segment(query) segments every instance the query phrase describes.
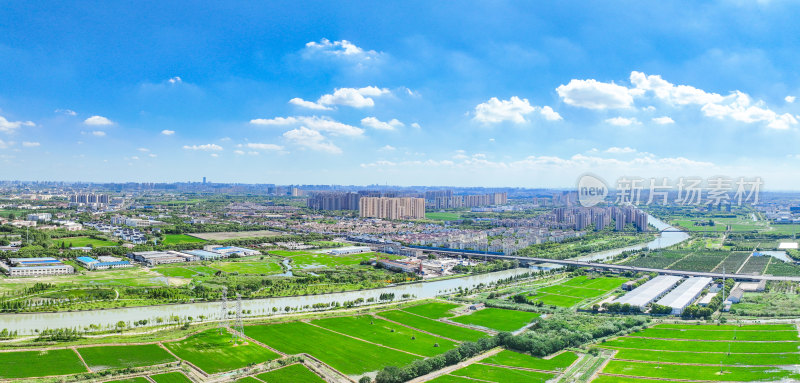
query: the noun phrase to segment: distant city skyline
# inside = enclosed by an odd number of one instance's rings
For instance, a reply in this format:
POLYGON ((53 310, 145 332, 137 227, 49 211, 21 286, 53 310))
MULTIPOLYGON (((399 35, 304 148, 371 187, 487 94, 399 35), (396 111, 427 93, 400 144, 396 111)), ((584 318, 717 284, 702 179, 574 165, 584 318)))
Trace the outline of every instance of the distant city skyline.
POLYGON ((799 190, 800 134, 800 78, 794 65, 800 58, 796 45, 798 4, 778 1, 646 4, 626 1, 613 7, 593 3, 521 4, 510 2, 431 3, 356 3, 220 4, 11 3, 3 5, 6 22, 0 28, 0 179, 112 182, 219 182, 223 183, 431 185, 548 188, 572 188, 580 175, 590 171, 610 181, 623 176, 660 177, 702 176, 763 177, 765 190, 799 190))

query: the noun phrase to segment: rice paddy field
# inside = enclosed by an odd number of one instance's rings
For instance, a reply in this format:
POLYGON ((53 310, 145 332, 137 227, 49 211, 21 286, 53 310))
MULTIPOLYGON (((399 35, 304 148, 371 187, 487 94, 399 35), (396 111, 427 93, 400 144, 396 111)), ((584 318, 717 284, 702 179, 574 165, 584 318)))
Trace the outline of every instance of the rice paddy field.
POLYGON ((528 312, 495 308, 486 308, 474 312, 470 314, 451 318, 452 321, 464 324, 479 326, 499 331, 514 331, 519 329, 530 323, 533 319, 538 318, 540 314, 528 312))
POLYGON ((560 353, 548 359, 537 358, 524 354, 517 353, 512 351, 504 350, 488 358, 480 360, 476 363, 441 376, 429 381, 439 383, 464 383, 480 381, 503 383, 508 382, 512 383, 545 382, 553 378, 570 366, 579 358, 576 354, 569 352, 560 353))
POLYGON ((267 383, 296 383, 300 382, 307 383, 325 383, 325 381, 317 375, 301 364, 294 364, 257 375, 255 376, 260 380, 267 383))
POLYGON ((141 377, 134 377, 132 378, 131 378, 116 380, 107 381, 106 383, 150 383, 150 382, 147 378, 141 377))
POLYGON ((770 325, 748 325, 744 326, 730 325, 691 325, 672 324, 657 326, 603 343, 599 347, 612 349, 617 351, 613 358, 603 369, 595 382, 624 382, 647 378, 671 381, 683 380, 702 381, 757 381, 798 380, 800 375, 794 368, 800 361, 800 341, 796 327, 790 324, 770 325))
POLYGON ((455 316, 450 311, 460 306, 461 305, 441 302, 430 302, 432 303, 427 303, 404 308, 403 311, 418 315, 432 319, 436 319, 455 316))
POLYGON ((423 317, 400 310, 390 310, 378 313, 379 316, 405 325, 411 327, 451 339, 459 341, 476 341, 481 338, 489 336, 487 334, 477 330, 465 328, 453 325, 423 317))
POLYGON ((457 343, 449 340, 424 333, 390 322, 370 316, 353 316, 330 318, 312 321, 311 324, 381 345, 423 356, 433 356, 455 348, 457 343))
POLYGON ((192 383, 192 381, 182 373, 177 371, 175 372, 170 372, 161 374, 151 375, 148 377, 157 383, 192 383))
POLYGON ((26 378, 63 375, 87 372, 77 353, 70 349, 53 349, 45 351, 26 351, 0 352, 0 379, 26 378), (31 363, 31 361, 36 361, 36 363, 31 363))
POLYGON ((421 357, 409 353, 385 347, 362 340, 339 334, 332 331, 303 322, 289 322, 271 325, 246 326, 244 331, 247 335, 284 353, 291 354, 308 353, 334 368, 348 375, 356 375, 377 370, 387 365, 403 365, 421 357))
POLYGON ((547 359, 533 357, 529 355, 507 350, 504 350, 499 353, 480 361, 481 364, 497 365, 511 367, 516 367, 550 371, 562 371, 574 363, 578 359, 578 355, 572 352, 563 352, 547 359))
POLYGON ((562 307, 571 307, 588 299, 597 298, 617 289, 628 280, 627 278, 609 277, 605 277, 591 278, 587 276, 578 276, 559 284, 543 287, 536 290, 535 295, 529 295, 528 300, 532 302, 541 302, 546 305, 550 305, 562 307))
POLYGON ((186 339, 178 342, 164 343, 167 348, 179 357, 195 365, 207 373, 212 374, 233 370, 279 358, 278 354, 257 344, 252 343, 232 342, 231 334, 226 332, 219 334, 217 329, 212 329, 193 335, 186 339))
POLYGON ((149 366, 177 361, 174 357, 168 352, 156 344, 146 344, 144 345, 104 346, 83 347, 78 349, 78 351, 88 366, 94 371, 132 367, 138 367, 149 366))

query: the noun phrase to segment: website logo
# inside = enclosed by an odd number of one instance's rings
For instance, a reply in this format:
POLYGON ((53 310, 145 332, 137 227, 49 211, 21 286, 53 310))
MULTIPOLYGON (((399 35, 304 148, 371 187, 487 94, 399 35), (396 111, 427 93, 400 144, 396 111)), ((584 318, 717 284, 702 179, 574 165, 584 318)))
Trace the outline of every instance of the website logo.
POLYGON ((609 189, 605 181, 601 178, 593 174, 588 173, 581 176, 578 180, 577 186, 578 202, 585 207, 592 207, 604 201, 609 193, 609 189))

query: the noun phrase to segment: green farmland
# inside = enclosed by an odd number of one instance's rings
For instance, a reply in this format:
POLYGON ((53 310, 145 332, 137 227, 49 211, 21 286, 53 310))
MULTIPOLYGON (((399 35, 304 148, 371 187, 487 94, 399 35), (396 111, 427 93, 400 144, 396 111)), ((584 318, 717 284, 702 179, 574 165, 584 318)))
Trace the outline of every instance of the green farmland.
POLYGON ((439 302, 430 302, 432 303, 427 303, 404 308, 403 311, 418 315, 432 319, 436 319, 455 316, 449 311, 460 306, 461 305, 439 302))
POLYGON ((256 377, 262 381, 268 383, 293 383, 297 382, 310 383, 325 383, 325 381, 317 375, 301 364, 294 364, 257 375, 256 377))
POLYGON ((148 344, 144 345, 106 346, 83 347, 78 349, 78 351, 88 366, 94 371, 132 367, 138 367, 156 365, 175 361, 175 358, 162 348, 155 344, 148 344))
POLYGON ((574 363, 578 359, 578 355, 572 352, 563 352, 549 359, 536 358, 529 355, 507 350, 504 350, 497 354, 488 358, 481 360, 480 363, 514 367, 526 368, 539 370, 554 371, 562 371, 574 363))
MULTIPOLYGON (((296 251, 276 250, 268 252, 271 254, 290 258, 294 267, 311 269, 315 268, 357 265, 362 261, 373 259, 380 255, 373 252, 354 254, 338 255, 333 255, 322 252, 296 251)), ((391 256, 383 254, 379 257, 394 259, 403 257, 391 256)))
POLYGON ((179 244, 194 243, 202 243, 207 242, 206 240, 184 234, 165 234, 160 244, 167 245, 179 244))
POLYGON ((0 352, 0 379, 26 378, 73 374, 87 372, 85 367, 76 353, 70 349, 54 349, 43 351, 24 351, 0 352))
POLYGON ((119 245, 118 242, 102 239, 96 239, 86 236, 81 236, 77 237, 67 237, 55 239, 53 240, 58 247, 86 247, 90 246, 94 247, 117 246, 119 245))
POLYGON ((705 325, 668 324, 657 326, 614 340, 603 343, 598 347, 618 349, 613 358, 604 368, 598 381, 608 382, 639 378, 686 380, 695 381, 777 381, 783 379, 789 381, 800 379, 800 373, 787 367, 797 366, 800 362, 800 356, 797 329, 792 325, 705 325))
POLYGON ((427 334, 387 321, 367 315, 363 316, 353 316, 330 318, 312 321, 311 323, 331 330, 371 342, 423 356, 433 356, 454 348, 458 345, 452 341, 427 334))
POLYGON ((553 378, 554 374, 523 370, 513 369, 491 366, 477 364, 473 364, 464 368, 451 372, 450 375, 465 377, 483 381, 502 383, 524 383, 539 382, 543 383, 553 378))
POLYGON ((627 278, 609 277, 590 278, 586 276, 578 276, 562 283, 537 289, 534 295, 529 295, 528 300, 532 302, 542 302, 542 304, 563 307, 571 307, 587 299, 597 298, 617 289, 628 280, 627 278))
POLYGON ((460 341, 476 341, 481 338, 489 336, 488 334, 477 330, 469 329, 426 318, 398 310, 390 310, 378 313, 378 315, 384 318, 401 323, 408 326, 444 337, 460 341))
POLYGON ((211 374, 242 368, 252 364, 258 364, 281 357, 272 351, 255 344, 247 344, 240 342, 233 343, 231 334, 225 332, 219 335, 218 330, 212 329, 193 335, 182 341, 167 343, 163 344, 177 356, 195 365, 204 371, 211 374))
POLYGON ((625 375, 641 377, 719 381, 773 381, 783 379, 800 379, 800 374, 785 370, 776 369, 772 367, 754 367, 710 366, 694 365, 689 368, 685 365, 630 362, 613 360, 603 369, 603 373, 625 375))
POLYGON ((152 375, 149 377, 157 383, 189 383, 193 382, 182 373, 180 372, 171 372, 167 373, 152 375))
POLYGON ((245 326, 245 334, 282 352, 289 354, 307 353, 312 355, 338 370, 349 375, 361 374, 379 369, 386 365, 402 365, 419 358, 410 354, 379 346, 332 332, 303 322, 289 322, 280 324, 257 326, 245 326))
POLYGON ((452 321, 464 324, 479 326, 500 331, 515 331, 530 323, 533 319, 537 318, 541 314, 521 311, 492 308, 486 308, 467 315, 451 318, 452 321))

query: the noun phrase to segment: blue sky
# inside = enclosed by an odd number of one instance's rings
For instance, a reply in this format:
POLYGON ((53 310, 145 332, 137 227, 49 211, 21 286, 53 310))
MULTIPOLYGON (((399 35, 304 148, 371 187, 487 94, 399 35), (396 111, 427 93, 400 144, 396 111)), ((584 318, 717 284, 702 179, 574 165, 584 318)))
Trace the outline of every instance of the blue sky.
POLYGON ((785 1, 741 1, 644 3, 570 2, 523 4, 519 2, 262 2, 115 4, 88 2, 0 2, 4 23, 0 23, 0 179, 87 181, 185 181, 206 178, 218 182, 560 187, 573 185, 580 174, 591 171, 611 180, 620 176, 762 176, 768 189, 800 188, 796 170, 800 162, 800 99, 798 24, 794 19, 800 7, 785 1))

